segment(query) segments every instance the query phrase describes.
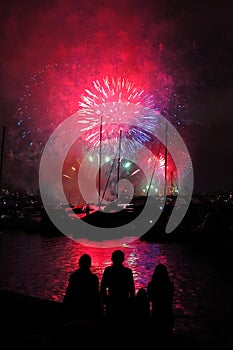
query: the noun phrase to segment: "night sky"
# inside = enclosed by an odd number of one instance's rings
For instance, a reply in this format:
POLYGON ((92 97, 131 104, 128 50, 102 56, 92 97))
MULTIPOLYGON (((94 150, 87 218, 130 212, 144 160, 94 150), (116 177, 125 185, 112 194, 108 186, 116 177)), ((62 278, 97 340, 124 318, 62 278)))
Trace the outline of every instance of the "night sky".
POLYGON ((37 186, 38 178, 38 165, 43 147, 50 134, 60 122, 77 111, 84 89, 90 88, 92 81, 107 76, 116 78, 120 76, 133 81, 154 96, 158 107, 166 118, 170 120, 184 138, 192 159, 194 171, 194 188, 196 192, 228 191, 233 189, 233 164, 232 160, 233 142, 233 24, 233 1, 195 1, 167 0, 151 1, 143 0, 105 1, 83 0, 49 0, 45 1, 13 0, 2 0, 0 7, 0 51, 1 126, 6 125, 6 136, 3 180, 3 184, 19 187, 37 186))

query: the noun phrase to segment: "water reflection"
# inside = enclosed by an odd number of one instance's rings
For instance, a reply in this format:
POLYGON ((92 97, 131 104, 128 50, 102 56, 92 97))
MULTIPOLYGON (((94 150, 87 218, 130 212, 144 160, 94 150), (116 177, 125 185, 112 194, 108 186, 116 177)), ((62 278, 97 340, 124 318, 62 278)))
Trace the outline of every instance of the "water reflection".
MULTIPOLYGON (((111 265, 111 252, 117 248, 100 248, 84 246, 66 237, 46 238, 41 235, 12 232, 0 234, 0 265, 1 287, 51 300, 62 301, 70 275, 77 267, 79 258, 84 252, 92 256, 92 270, 101 279, 105 267, 111 265)), ((213 271, 207 256, 192 256, 187 253, 187 247, 178 245, 156 244, 135 241, 121 247, 125 254, 125 265, 130 267, 133 271, 136 289, 147 286, 156 264, 160 262, 167 266, 170 277, 174 283, 175 291, 174 306, 176 317, 176 328, 188 329, 195 319, 199 319, 197 328, 200 324, 200 319, 204 315, 204 310, 213 308, 213 271)), ((205 319, 206 323, 210 321, 205 319)))

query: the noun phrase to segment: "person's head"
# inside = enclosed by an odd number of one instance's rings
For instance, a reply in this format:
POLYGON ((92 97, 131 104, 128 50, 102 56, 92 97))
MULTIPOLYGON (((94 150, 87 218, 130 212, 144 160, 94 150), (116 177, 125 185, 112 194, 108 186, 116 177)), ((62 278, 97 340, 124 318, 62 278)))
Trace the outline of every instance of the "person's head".
POLYGON ((125 258, 124 252, 121 250, 116 250, 112 253, 112 257, 111 259, 114 264, 122 264, 124 262, 125 258))
POLYGON ((79 259, 79 267, 86 267, 90 268, 91 266, 91 259, 90 255, 86 254, 83 254, 79 259))
POLYGON ((143 288, 139 288, 139 289, 136 294, 136 300, 147 300, 147 293, 145 289, 143 288))
POLYGON ((156 280, 156 281, 158 280, 162 282, 167 282, 169 279, 168 271, 166 266, 164 264, 160 263, 158 264, 157 264, 155 268, 153 273, 152 280, 156 280))

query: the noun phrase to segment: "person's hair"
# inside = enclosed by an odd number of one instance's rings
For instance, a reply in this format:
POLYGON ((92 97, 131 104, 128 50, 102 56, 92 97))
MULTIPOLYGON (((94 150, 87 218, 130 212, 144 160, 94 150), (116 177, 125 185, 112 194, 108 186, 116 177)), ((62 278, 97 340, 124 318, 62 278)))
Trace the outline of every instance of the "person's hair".
POLYGON ((166 283, 170 281, 167 268, 164 264, 160 263, 158 264, 157 264, 154 270, 152 277, 152 281, 157 282, 157 281, 166 283))
POLYGON ((79 259, 79 266, 82 267, 91 267, 91 259, 90 255, 86 254, 83 254, 79 259))
POLYGON ((115 250, 112 254, 112 259, 113 263, 122 263, 124 261, 125 257, 124 252, 121 250, 115 250))

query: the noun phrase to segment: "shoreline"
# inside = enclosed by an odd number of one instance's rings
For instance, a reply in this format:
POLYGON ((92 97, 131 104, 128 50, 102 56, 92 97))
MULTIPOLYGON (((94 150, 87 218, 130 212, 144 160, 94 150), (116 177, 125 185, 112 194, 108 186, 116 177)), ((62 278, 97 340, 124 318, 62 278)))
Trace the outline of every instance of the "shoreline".
MULTIPOLYGON (((97 335, 97 344, 100 340, 100 346, 95 349, 115 349, 116 344, 110 345, 106 332, 109 333, 108 326, 105 322, 100 322, 96 323, 90 322, 67 322, 63 320, 62 307, 62 303, 60 302, 46 300, 3 289, 0 292, 0 299, 2 319, 3 320, 2 333, 0 340, 1 346, 8 346, 11 348, 18 348, 19 344, 24 345, 30 344, 33 345, 43 345, 47 348, 51 349, 59 347, 60 342, 65 341, 64 345, 76 339, 78 346, 78 341, 77 334, 80 328, 89 335, 97 335)), ((154 331, 147 328, 144 332, 142 328, 138 329, 128 324, 125 328, 120 330, 125 334, 125 339, 126 348, 122 345, 122 349, 130 349, 130 344, 137 342, 133 345, 149 346, 152 341, 157 349, 169 349, 173 347, 183 350, 188 349, 193 350, 198 348, 199 350, 218 349, 216 341, 204 338, 197 338, 190 328, 190 334, 185 334, 173 332, 168 338, 159 340, 159 336, 154 331), (141 336, 137 339, 129 339, 132 337, 136 337, 141 336)))

